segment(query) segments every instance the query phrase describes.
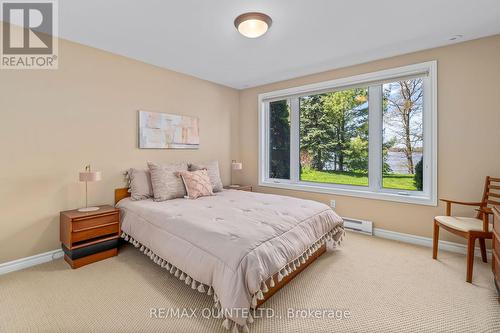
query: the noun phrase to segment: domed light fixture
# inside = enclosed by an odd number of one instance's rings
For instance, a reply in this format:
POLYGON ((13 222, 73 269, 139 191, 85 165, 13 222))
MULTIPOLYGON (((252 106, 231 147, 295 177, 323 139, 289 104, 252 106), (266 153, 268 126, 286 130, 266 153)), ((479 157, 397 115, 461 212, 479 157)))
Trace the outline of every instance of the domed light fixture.
POLYGON ((256 38, 261 36, 265 34, 270 27, 272 23, 272 19, 267 15, 263 13, 254 12, 250 12, 239 15, 235 20, 234 24, 238 31, 244 36, 250 38, 256 38))

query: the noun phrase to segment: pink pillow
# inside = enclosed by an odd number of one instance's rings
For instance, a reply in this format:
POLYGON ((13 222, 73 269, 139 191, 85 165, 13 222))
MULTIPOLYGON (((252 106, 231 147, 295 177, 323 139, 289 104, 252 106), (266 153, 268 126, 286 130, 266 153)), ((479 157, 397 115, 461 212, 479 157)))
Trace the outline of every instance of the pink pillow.
POLYGON ((189 198, 194 199, 204 196, 210 196, 214 194, 212 185, 206 169, 203 169, 195 171, 181 171, 177 174, 182 178, 189 198))

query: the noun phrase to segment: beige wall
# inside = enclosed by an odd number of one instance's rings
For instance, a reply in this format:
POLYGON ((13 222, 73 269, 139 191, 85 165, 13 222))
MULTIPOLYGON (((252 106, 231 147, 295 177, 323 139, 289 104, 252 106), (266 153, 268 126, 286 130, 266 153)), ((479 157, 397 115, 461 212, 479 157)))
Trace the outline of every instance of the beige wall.
POLYGON ((229 88, 91 48, 61 40, 59 44, 59 70, 0 71, 0 263, 59 248, 59 211, 84 206, 84 185, 77 181, 77 174, 87 162, 103 173, 103 181, 89 185, 91 204, 113 204, 113 189, 124 185, 122 173, 128 167, 146 167, 146 160, 165 162, 175 160, 199 161, 219 159, 224 183, 230 183, 230 161, 237 158, 237 131, 231 131, 238 125, 238 91, 229 88), (143 150, 137 148, 137 111, 140 109, 198 116, 200 120, 200 150, 143 150))
MULTIPOLYGON (((433 60, 438 60, 438 197, 442 197, 476 201, 481 197, 483 182, 486 175, 500 176, 500 104, 498 99, 500 95, 500 35, 487 38, 386 59, 245 90, 240 93, 240 157, 244 165, 244 170, 239 179, 241 183, 258 184, 258 115, 257 94, 265 92, 345 77, 385 69, 433 60)), ((376 227, 399 232, 431 237, 433 216, 443 214, 444 206, 434 207, 333 195, 260 187, 257 191, 288 195, 316 200, 328 203, 330 199, 336 199, 337 210, 342 216, 372 220, 376 227)), ((456 213, 471 214, 471 210, 457 209, 456 213)), ((451 241, 457 238, 445 237, 451 241)))
MULTIPOLYGON (((147 160, 162 162, 177 160, 199 161, 219 159, 224 183, 230 183, 230 159, 242 159, 245 168, 238 178, 241 183, 258 184, 257 94, 264 92, 431 60, 438 60, 438 84, 439 150, 438 195, 473 201, 480 196, 484 176, 488 174, 500 176, 500 107, 498 101, 500 90, 500 35, 479 40, 378 61, 241 91, 232 89, 63 40, 59 42, 59 70, 21 71, 0 71, 0 263, 59 248, 59 211, 76 208, 84 204, 84 185, 77 182, 77 173, 87 162, 102 171, 105 180, 90 185, 90 204, 113 203, 113 188, 124 186, 122 171, 129 167, 144 167, 147 160), (201 145, 199 150, 141 150, 137 148, 137 113, 139 109, 191 115, 200 117, 201 145)), ((432 217, 442 212, 444 207, 433 207, 332 195, 264 188, 257 188, 258 191, 290 195, 327 202, 332 198, 337 199, 337 209, 340 215, 371 220, 380 228, 430 237, 432 217)))

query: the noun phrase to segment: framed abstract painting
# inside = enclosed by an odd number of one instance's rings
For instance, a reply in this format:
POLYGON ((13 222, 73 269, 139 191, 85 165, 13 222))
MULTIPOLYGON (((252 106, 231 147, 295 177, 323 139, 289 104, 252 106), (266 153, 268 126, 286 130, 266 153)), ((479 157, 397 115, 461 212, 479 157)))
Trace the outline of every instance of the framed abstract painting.
POLYGON ((143 111, 139 111, 139 148, 150 149, 199 149, 199 119, 195 117, 155 112, 143 111))

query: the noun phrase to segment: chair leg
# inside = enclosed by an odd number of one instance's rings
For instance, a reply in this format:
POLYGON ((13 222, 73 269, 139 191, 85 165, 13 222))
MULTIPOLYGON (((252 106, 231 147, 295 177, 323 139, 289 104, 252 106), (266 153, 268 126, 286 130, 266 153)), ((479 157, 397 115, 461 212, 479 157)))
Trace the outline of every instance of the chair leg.
POLYGON ((479 238, 479 242, 480 246, 482 261, 485 263, 489 262, 487 260, 486 248, 485 241, 485 239, 484 238, 479 238))
POLYGON ((433 240, 433 259, 437 259, 438 246, 439 238, 439 224, 434 219, 434 223, 433 240))
POLYGON ((466 281, 470 283, 472 283, 473 268, 474 259, 474 255, 475 239, 473 236, 469 235, 467 249, 467 266, 466 281))

